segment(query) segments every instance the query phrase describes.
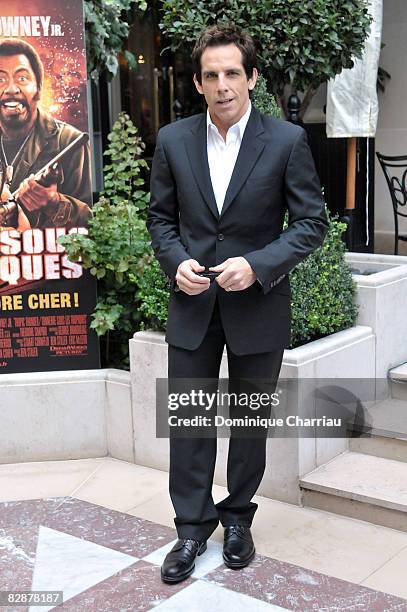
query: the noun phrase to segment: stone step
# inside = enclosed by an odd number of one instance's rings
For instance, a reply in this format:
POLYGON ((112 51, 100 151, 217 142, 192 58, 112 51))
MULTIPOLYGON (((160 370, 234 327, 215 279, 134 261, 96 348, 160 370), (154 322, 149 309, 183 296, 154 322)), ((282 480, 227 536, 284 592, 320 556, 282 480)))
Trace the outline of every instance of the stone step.
POLYGON ((400 365, 389 370, 388 377, 389 375, 391 393, 392 397, 398 399, 407 401, 407 363, 405 363, 400 365))
POLYGON ((391 380, 395 380, 407 383, 407 363, 405 363, 400 365, 389 370, 389 376, 391 380))
POLYGON ((354 434, 349 439, 349 446, 350 450, 385 458, 407 462, 407 401, 391 398, 380 402, 364 404, 363 421, 355 422, 350 428, 354 434))
POLYGON ((407 532, 407 463, 352 451, 346 451, 325 464, 312 471, 300 479, 300 485, 302 492, 302 500, 304 505, 407 532))
POLYGON ((366 435, 364 434, 359 437, 353 437, 349 439, 349 450, 378 457, 390 459, 407 463, 407 441, 404 439, 400 439, 393 437, 375 435, 366 435))
POLYGON ((355 422, 350 424, 353 431, 357 432, 368 433, 407 440, 407 401, 392 398, 388 398, 384 400, 373 402, 363 402, 363 415, 355 420, 355 422))

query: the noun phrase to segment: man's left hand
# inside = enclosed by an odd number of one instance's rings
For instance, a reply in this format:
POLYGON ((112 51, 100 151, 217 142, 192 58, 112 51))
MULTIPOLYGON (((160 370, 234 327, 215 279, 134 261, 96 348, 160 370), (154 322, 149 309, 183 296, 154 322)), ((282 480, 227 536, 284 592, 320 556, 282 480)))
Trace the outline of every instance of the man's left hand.
POLYGON ((60 199, 56 184, 52 184, 48 188, 41 185, 34 179, 34 175, 32 175, 23 181, 18 190, 17 197, 19 202, 23 204, 27 210, 34 211, 46 206, 58 203, 60 199))
POLYGON ((244 257, 232 257, 234 258, 229 258, 224 262, 214 267, 209 267, 209 271, 220 272, 219 276, 216 277, 216 280, 221 287, 227 291, 240 291, 245 289, 252 285, 257 279, 256 275, 250 265, 244 257))

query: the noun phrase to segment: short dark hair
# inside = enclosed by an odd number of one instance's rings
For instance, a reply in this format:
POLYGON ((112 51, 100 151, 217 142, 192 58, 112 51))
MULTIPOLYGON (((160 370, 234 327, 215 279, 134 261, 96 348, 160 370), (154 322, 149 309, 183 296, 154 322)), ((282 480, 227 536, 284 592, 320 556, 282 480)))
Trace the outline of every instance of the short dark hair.
POLYGON ((42 62, 37 52, 32 45, 27 42, 20 39, 9 38, 0 39, 0 56, 9 56, 22 54, 26 56, 30 63, 32 69, 36 78, 37 86, 38 90, 41 90, 43 82, 44 71, 42 62))
POLYGON ((242 62, 248 79, 253 76, 253 69, 257 67, 256 47, 252 37, 246 32, 238 26, 233 23, 208 26, 200 35, 195 44, 192 54, 192 63, 194 72, 200 85, 202 81, 201 66, 201 58, 203 53, 207 47, 211 47, 231 44, 235 44, 242 53, 242 62))

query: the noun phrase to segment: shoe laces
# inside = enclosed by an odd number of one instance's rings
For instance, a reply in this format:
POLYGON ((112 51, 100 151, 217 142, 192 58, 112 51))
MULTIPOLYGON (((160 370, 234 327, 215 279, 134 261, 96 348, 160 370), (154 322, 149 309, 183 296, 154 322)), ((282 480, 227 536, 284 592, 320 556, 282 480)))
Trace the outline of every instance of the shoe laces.
POLYGON ((237 525, 233 525, 228 527, 229 533, 233 533, 239 536, 243 536, 245 533, 246 528, 245 526, 237 525))
POLYGON ((192 551, 195 549, 199 548, 202 544, 203 543, 193 539, 182 539, 183 546, 188 549, 192 551))

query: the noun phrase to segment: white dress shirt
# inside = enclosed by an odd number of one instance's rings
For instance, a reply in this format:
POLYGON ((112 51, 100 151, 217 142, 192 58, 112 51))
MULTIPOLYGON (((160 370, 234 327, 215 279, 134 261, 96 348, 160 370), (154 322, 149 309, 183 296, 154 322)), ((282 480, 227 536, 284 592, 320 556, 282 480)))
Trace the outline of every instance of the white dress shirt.
MULTIPOLYGON (((238 122, 229 128, 226 135, 226 143, 220 133, 210 118, 209 109, 207 112, 207 151, 210 174, 213 189, 218 209, 220 214, 222 209, 226 193, 238 155, 246 126, 251 112, 252 105, 249 98, 248 109, 238 122)), ((269 286, 273 287, 283 280, 286 275, 282 275, 271 282, 269 286)), ((257 279, 261 286, 261 280, 257 279)))
POLYGON ((207 151, 210 174, 213 189, 218 209, 220 214, 222 209, 226 193, 239 152, 243 136, 251 111, 251 103, 249 99, 248 109, 238 122, 230 127, 227 132, 225 141, 212 121, 208 109, 207 114, 207 151))

